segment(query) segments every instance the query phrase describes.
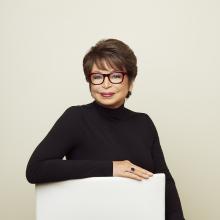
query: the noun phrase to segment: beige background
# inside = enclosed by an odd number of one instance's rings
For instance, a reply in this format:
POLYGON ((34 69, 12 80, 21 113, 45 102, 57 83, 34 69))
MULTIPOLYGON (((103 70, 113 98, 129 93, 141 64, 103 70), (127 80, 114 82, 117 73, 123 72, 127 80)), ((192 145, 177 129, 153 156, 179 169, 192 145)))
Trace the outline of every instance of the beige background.
POLYGON ((50 0, 0 0, 0 40, 1 106, 0 110, 1 120, 0 127, 1 137, 0 141, 1 151, 1 194, 0 199, 1 206, 0 219, 9 220, 34 220, 35 202, 34 185, 28 183, 25 178, 25 170, 28 159, 35 148, 66 108, 72 105, 83 104, 92 101, 87 84, 84 79, 82 64, 83 57, 89 48, 101 39, 111 37, 120 39, 127 43, 134 51, 138 59, 138 74, 134 87, 133 94, 126 103, 126 107, 136 111, 144 112, 149 114, 157 127, 161 143, 168 166, 175 180, 182 204, 186 220, 215 220, 220 219, 219 205, 220 192, 219 187, 220 182, 219 161, 220 145, 219 136, 220 126, 219 75, 220 45, 219 14, 220 4, 218 0, 186 0, 182 1, 174 0, 131 1, 121 0, 103 1, 99 0, 87 1, 62 0, 58 1, 50 0))

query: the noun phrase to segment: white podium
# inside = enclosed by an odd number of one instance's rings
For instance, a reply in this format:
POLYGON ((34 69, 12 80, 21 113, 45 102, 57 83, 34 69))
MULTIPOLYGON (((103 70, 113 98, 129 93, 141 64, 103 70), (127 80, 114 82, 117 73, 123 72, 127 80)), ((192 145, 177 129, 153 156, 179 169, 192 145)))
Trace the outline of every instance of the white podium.
POLYGON ((122 177, 94 177, 79 179, 40 184, 35 184, 36 200, 36 220, 118 220, 132 220, 136 219, 141 220, 165 220, 165 175, 162 173, 158 173, 147 179, 140 181, 122 177))

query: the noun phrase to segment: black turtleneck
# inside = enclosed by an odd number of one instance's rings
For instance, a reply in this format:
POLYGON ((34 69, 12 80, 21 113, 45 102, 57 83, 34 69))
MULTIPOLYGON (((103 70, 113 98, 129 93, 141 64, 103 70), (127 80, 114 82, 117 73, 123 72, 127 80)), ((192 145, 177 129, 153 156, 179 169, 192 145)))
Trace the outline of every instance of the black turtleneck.
POLYGON ((128 160, 137 165, 154 173, 165 173, 166 179, 166 188, 165 193, 166 203, 166 220, 184 220, 180 200, 174 180, 166 164, 156 128, 150 117, 145 113, 135 112, 126 108, 123 103, 119 108, 112 108, 106 107, 95 101, 88 104, 72 106, 66 109, 45 137, 38 145, 32 154, 27 165, 26 172, 26 178, 31 183, 41 183, 91 177, 113 176, 113 161, 128 160), (63 160, 64 156, 66 156, 66 160, 63 160))

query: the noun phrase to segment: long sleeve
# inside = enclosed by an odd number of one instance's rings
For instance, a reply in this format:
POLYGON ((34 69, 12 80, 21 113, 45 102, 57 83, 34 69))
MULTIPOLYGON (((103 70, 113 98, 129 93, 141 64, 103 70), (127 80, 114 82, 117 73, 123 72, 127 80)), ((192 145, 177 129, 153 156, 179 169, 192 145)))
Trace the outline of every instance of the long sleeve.
POLYGON ((151 151, 154 164, 155 173, 164 173, 165 175, 166 182, 165 187, 165 219, 168 220, 185 220, 184 218, 180 200, 175 183, 175 182, 167 166, 162 149, 160 143, 158 133, 154 124, 152 120, 149 118, 151 122, 151 125, 153 130, 154 138, 151 151))
POLYGON ((81 114, 80 110, 78 106, 74 106, 67 108, 57 121, 55 123, 51 129, 42 141, 41 141, 32 154, 28 162, 26 169, 26 177, 29 183, 41 183, 57 181, 62 181, 70 179, 74 179, 90 177, 97 176, 112 176, 113 165, 111 160, 63 160, 63 157, 71 150, 75 147, 79 145, 83 137, 82 130, 81 114))

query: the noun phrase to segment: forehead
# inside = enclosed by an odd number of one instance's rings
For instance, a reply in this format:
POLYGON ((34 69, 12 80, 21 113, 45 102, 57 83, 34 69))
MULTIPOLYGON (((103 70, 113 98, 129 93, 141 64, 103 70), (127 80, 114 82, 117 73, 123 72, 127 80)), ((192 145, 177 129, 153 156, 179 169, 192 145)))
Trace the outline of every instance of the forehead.
POLYGON ((113 61, 109 59, 108 60, 104 59, 100 60, 99 59, 95 60, 95 61, 92 66, 92 70, 91 70, 92 72, 95 71, 99 70, 104 71, 121 70, 125 70, 125 69, 121 63, 113 63, 113 61))

